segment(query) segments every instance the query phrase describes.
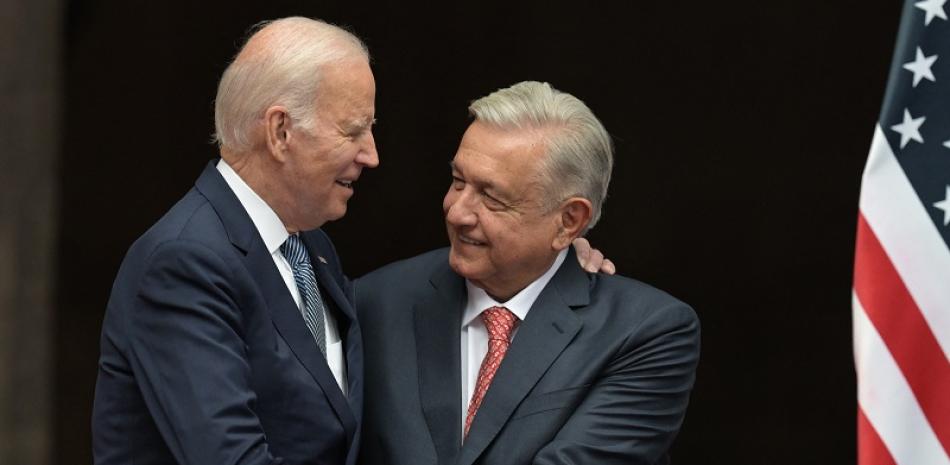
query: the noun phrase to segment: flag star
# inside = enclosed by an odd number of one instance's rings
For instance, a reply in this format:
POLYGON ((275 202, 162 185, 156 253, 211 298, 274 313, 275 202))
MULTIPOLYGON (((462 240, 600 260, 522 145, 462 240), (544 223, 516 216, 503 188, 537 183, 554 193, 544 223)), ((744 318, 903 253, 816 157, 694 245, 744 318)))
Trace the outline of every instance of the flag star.
POLYGON ((925 25, 929 25, 934 17, 939 17, 944 20, 948 19, 943 7, 947 0, 926 0, 915 3, 915 7, 925 11, 926 12, 925 25))
POLYGON ((924 78, 925 78, 935 83, 935 78, 931 68, 939 56, 935 54, 926 58, 919 46, 916 50, 916 57, 915 61, 904 63, 903 68, 909 70, 914 74, 913 79, 913 88, 924 78))
POLYGON ((892 126, 891 129, 901 134, 901 142, 900 147, 904 148, 908 142, 912 139, 920 143, 924 142, 919 129, 926 119, 925 117, 913 118, 907 109, 905 109, 902 123, 892 126))
POLYGON ((943 221, 943 225, 946 226, 950 223, 950 185, 946 185, 946 190, 945 199, 941 201, 932 204, 937 208, 943 211, 944 215, 943 221))

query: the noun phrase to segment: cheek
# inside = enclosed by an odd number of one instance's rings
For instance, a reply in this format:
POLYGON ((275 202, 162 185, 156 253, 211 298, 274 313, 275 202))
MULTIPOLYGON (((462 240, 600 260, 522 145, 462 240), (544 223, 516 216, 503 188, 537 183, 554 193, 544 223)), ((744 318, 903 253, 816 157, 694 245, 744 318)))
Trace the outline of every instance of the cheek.
POLYGON ((347 168, 352 165, 356 163, 356 160, 359 155, 361 151, 361 146, 354 141, 352 141, 347 144, 345 155, 341 159, 340 164, 343 168, 347 168))
POLYGON ((357 152, 349 143, 344 142, 331 146, 322 147, 316 151, 314 159, 315 165, 319 165, 320 170, 325 177, 330 177, 335 178, 352 164, 357 152))
POLYGON ((525 255, 530 255, 547 239, 549 232, 543 225, 521 222, 506 218, 502 221, 497 218, 490 224, 483 222, 483 230, 493 244, 492 255, 496 261, 505 261, 510 260, 514 257, 521 257, 525 255))

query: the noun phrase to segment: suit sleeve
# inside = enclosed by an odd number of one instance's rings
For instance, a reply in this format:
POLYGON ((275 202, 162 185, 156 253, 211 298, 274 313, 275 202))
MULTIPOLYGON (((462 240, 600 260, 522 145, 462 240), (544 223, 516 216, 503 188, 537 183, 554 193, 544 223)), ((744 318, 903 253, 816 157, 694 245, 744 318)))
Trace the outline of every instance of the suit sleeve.
POLYGON ((654 312, 629 337, 553 440, 540 450, 533 460, 534 465, 602 464, 638 464, 651 465, 661 460, 672 442, 683 420, 699 357, 699 323, 693 310, 683 304, 678 303, 654 312))
POLYGON ((178 463, 183 465, 230 464, 252 465, 278 465, 283 461, 270 455, 260 422, 252 408, 256 397, 249 384, 250 372, 237 290, 232 271, 221 258, 205 246, 185 241, 173 241, 160 246, 152 255, 140 282, 135 304, 124 325, 129 339, 128 356, 148 409, 161 435, 178 463))

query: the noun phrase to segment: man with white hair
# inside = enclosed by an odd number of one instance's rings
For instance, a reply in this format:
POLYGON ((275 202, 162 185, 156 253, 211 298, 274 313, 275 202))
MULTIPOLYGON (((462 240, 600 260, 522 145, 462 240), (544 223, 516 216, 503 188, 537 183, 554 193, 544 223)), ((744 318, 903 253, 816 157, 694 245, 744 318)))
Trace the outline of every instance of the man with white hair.
POLYGON ((260 25, 223 74, 215 103, 215 124, 221 159, 208 165, 193 188, 130 248, 117 275, 103 323, 99 369, 92 422, 95 464, 353 464, 356 456, 362 407, 362 345, 351 293, 330 240, 318 227, 343 216, 361 170, 379 165, 373 134, 375 84, 366 49, 357 37, 335 26, 304 18, 286 18, 260 25))
POLYGON ((355 285, 356 304, 363 326, 366 367, 365 409, 361 463, 373 465, 667 464, 667 451, 683 420, 699 356, 699 324, 693 309, 665 293, 633 279, 587 273, 578 265, 570 242, 598 222, 612 169, 612 142, 600 122, 579 99, 538 82, 522 82, 471 103, 470 111, 475 118, 465 133, 451 166, 453 178, 442 203, 451 247, 392 264, 361 278, 355 285))
MULTIPOLYGON (((343 216, 362 170, 379 164, 372 129, 375 113, 375 84, 365 45, 351 33, 318 20, 293 17, 260 24, 222 76, 215 103, 215 123, 221 158, 209 164, 189 192, 130 248, 118 272, 103 322, 100 359, 92 423, 95 464, 354 464, 358 448, 363 399, 363 354, 360 327, 355 317, 352 290, 330 240, 318 227, 343 216)), ((596 270, 603 258, 594 250, 586 264, 596 270)))

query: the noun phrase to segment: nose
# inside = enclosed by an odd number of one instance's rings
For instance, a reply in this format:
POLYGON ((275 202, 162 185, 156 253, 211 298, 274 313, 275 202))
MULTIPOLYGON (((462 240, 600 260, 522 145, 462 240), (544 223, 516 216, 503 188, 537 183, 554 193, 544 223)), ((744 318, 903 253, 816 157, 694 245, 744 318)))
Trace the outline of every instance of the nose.
POLYGON ((458 190, 451 186, 445 197, 443 205, 446 217, 446 221, 453 226, 471 226, 477 224, 477 216, 475 213, 475 205, 474 200, 475 196, 468 187, 458 190))
POLYGON ((374 137, 371 131, 368 131, 363 138, 361 150, 356 159, 356 162, 368 168, 376 168, 379 164, 379 159, 374 137))

